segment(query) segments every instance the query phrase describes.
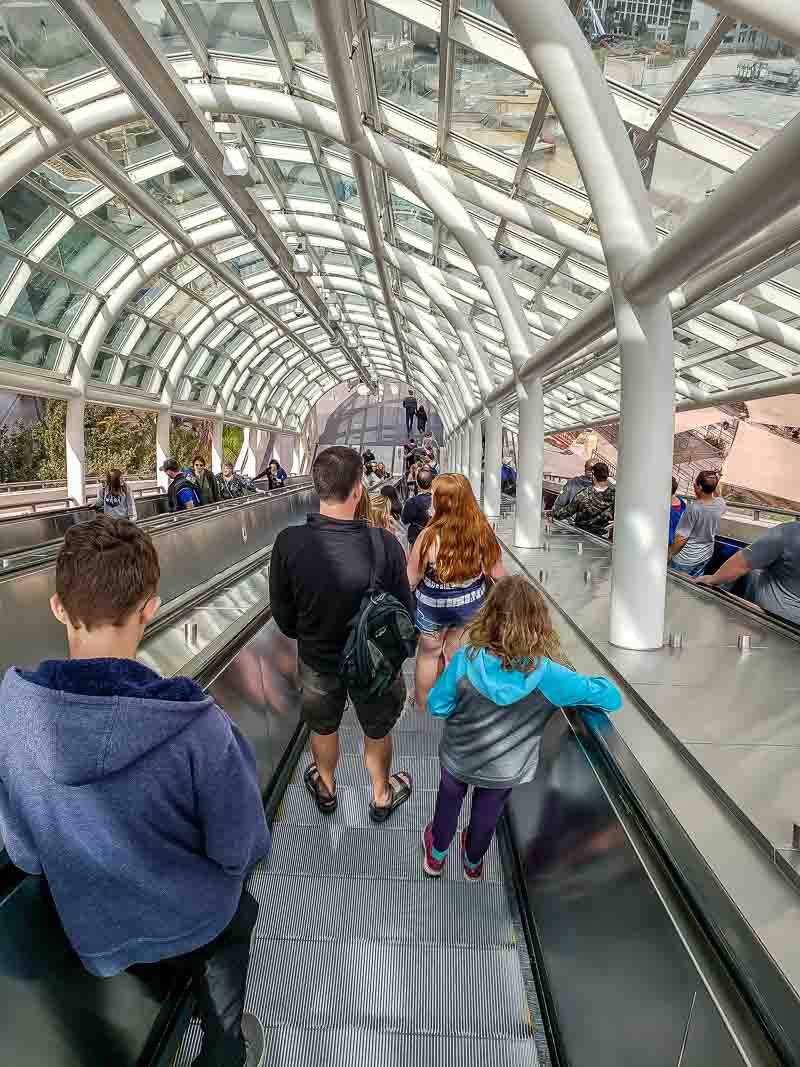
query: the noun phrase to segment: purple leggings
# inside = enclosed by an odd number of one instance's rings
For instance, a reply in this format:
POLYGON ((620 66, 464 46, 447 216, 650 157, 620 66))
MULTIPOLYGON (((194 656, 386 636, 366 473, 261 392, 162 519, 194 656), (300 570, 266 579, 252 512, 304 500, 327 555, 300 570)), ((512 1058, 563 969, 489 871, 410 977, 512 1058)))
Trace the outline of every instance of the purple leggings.
MULTIPOLYGON (((474 791, 466 845, 467 857, 474 866, 482 860, 489 847, 502 811, 511 792, 511 788, 495 789, 476 787, 474 791)), ((433 847, 440 853, 446 852, 456 832, 460 811, 469 786, 459 780, 442 767, 441 776, 432 828, 433 847)))

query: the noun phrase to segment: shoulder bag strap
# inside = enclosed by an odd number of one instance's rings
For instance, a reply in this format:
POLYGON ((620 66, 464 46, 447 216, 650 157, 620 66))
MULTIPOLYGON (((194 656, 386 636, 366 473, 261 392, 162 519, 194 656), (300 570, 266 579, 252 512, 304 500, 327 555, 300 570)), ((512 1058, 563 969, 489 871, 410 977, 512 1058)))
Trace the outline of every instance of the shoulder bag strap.
POLYGON ((377 591, 378 585, 378 579, 379 563, 383 563, 383 547, 380 533, 377 529, 370 527, 368 530, 368 534, 370 546, 371 564, 371 570, 369 583, 369 587, 367 592, 370 596, 377 591))

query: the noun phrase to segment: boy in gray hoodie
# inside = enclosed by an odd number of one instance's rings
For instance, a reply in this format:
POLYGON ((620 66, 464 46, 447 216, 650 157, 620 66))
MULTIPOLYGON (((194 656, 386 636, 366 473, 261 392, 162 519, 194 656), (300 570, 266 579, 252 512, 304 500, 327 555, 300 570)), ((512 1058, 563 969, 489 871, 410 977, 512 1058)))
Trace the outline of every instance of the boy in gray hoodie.
POLYGON ((250 869, 269 852, 269 839, 252 748, 228 716, 190 678, 162 678, 134 659, 145 629, 158 610, 159 561, 149 535, 128 521, 104 517, 68 529, 58 558, 52 611, 66 627, 70 659, 45 661, 35 671, 7 670, 0 690, 0 832, 13 862, 31 875, 44 875, 67 937, 89 972, 108 977, 130 968, 198 979, 203 1045, 194 1067, 260 1067, 265 1058, 265 1035, 259 1019, 242 1013, 251 938, 259 906, 243 886, 250 869))

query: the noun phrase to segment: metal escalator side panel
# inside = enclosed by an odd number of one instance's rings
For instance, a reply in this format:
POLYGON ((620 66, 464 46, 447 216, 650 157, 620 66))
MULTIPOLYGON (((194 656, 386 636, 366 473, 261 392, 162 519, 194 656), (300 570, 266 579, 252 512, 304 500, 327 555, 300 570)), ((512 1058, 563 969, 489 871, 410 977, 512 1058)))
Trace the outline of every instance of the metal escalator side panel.
MULTIPOLYGON (((152 533, 161 565, 160 593, 163 611, 168 610, 170 603, 194 588, 210 581, 230 567, 271 546, 278 532, 286 526, 304 521, 306 512, 318 510, 317 499, 311 486, 283 493, 276 497, 255 497, 242 505, 216 511, 213 507, 190 522, 173 524, 166 522, 152 533)), ((54 588, 55 563, 51 562, 4 578, 0 571, 0 616, 4 621, 3 640, 0 646, 0 674, 11 665, 30 667, 47 658, 61 658, 67 653, 63 628, 53 617, 48 605, 54 588)))
POLYGON ((534 781, 515 790, 507 806, 509 825, 519 859, 525 900, 530 910, 567 1064, 571 1067, 600 1067, 630 1063, 642 1067, 671 1067, 675 1064, 713 1064, 717 1067, 743 1067, 744 1063, 775 1064, 781 1062, 760 1033, 749 1035, 760 1056, 750 1059, 732 1033, 717 998, 723 976, 709 971, 682 934, 683 913, 653 878, 619 815, 585 750, 565 716, 558 715, 545 731, 540 765, 534 781))

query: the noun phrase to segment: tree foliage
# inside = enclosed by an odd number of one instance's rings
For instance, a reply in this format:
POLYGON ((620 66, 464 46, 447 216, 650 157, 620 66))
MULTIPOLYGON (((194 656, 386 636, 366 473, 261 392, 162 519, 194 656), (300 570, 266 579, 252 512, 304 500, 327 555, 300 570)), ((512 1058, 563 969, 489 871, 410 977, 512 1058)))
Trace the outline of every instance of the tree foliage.
POLYGON ((244 432, 242 427, 234 425, 225 425, 223 429, 223 453, 224 461, 228 462, 235 463, 242 448, 244 436, 244 432))
POLYGON ((32 427, 18 423, 11 427, 0 426, 0 482, 15 482, 40 480, 39 469, 41 458, 34 436, 32 427))
MULTIPOLYGON (((130 478, 152 477, 156 467, 156 414, 151 412, 140 412, 87 403, 85 411, 86 474, 102 476, 111 468, 119 468, 130 478)), ((46 403, 43 418, 29 425, 0 426, 0 482, 44 480, 64 480, 66 476, 66 442, 65 438, 67 401, 50 400, 46 403)), ((190 466, 194 454, 202 454, 210 463, 212 424, 210 420, 193 421, 177 419, 173 421, 170 432, 170 454, 183 467, 190 466)), ((223 430, 223 459, 235 462, 243 443, 243 429, 228 424, 223 430)))
MULTIPOLYGON (((139 412, 87 403, 85 411, 85 441, 87 474, 103 476, 110 468, 119 468, 131 478, 152 476, 155 469, 155 414, 148 412, 139 412)), ((38 475, 42 480, 66 478, 66 401, 50 400, 47 404, 44 418, 31 427, 41 456, 38 475)))

